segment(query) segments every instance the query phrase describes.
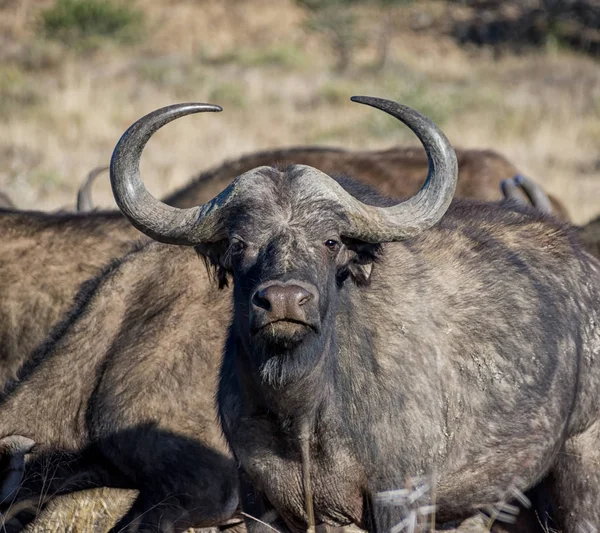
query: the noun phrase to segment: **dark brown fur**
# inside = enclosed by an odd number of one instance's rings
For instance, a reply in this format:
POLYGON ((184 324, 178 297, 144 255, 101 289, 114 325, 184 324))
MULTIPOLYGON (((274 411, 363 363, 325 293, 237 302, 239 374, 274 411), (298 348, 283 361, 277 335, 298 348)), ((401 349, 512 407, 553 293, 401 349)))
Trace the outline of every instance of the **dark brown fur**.
MULTIPOLYGON (((167 196, 163 201, 170 205, 185 208, 202 204, 218 194, 232 178, 256 167, 277 165, 283 167, 293 164, 304 164, 318 169, 330 175, 347 175, 375 187, 383 194, 394 197, 407 197, 417 192, 427 175, 428 163, 426 155, 422 148, 397 147, 378 151, 350 151, 333 148, 307 147, 297 147, 253 153, 225 163, 200 175, 181 189, 167 196)), ((489 201, 500 200, 501 196, 498 185, 502 179, 511 178, 520 171, 503 156, 491 150, 456 149, 460 173, 455 196, 489 201)), ((567 210, 559 200, 550 196, 555 213, 564 220, 570 219, 567 210)))

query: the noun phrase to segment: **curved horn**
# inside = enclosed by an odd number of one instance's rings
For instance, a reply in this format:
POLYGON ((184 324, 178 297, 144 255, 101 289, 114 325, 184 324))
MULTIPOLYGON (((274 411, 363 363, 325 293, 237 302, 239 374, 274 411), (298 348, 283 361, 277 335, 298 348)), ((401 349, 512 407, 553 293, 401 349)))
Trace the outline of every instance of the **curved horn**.
POLYGON ((193 245, 205 241, 218 240, 218 235, 221 230, 217 215, 219 208, 226 204, 233 189, 231 185, 214 199, 200 207, 181 209, 169 206, 155 199, 146 189, 140 177, 139 162, 143 149, 150 138, 158 129, 176 119, 190 114, 202 112, 220 112, 222 108, 215 105, 199 103, 188 103, 168 106, 157 110, 145 116, 130 126, 117 143, 111 159, 110 174, 113 193, 118 206, 136 228, 158 241, 173 244, 193 245))
POLYGON ((551 203, 548 197, 541 187, 532 180, 521 174, 517 174, 513 179, 516 184, 521 187, 529 199, 532 205, 538 210, 544 213, 551 214, 553 211, 551 203))
POLYGON ((372 242, 395 241, 416 234, 433 226, 440 220, 447 210, 455 193, 458 174, 458 166, 455 152, 445 135, 432 121, 412 108, 384 99, 354 95, 351 100, 380 110, 398 119, 412 130, 421 142, 427 154, 429 165, 427 178, 418 193, 410 198, 394 206, 383 208, 370 206, 357 202, 367 217, 365 221, 362 214, 354 218, 354 231, 349 236, 372 242))
POLYGON ((502 193, 505 199, 515 200, 520 203, 523 203, 523 198, 519 192, 519 187, 512 178, 508 178, 501 181, 500 185, 502 193))
POLYGON ((92 199, 92 186, 97 176, 110 168, 106 166, 97 167, 90 171, 85 180, 78 190, 76 208, 77 212, 90 212, 94 210, 94 207, 92 199))
POLYGON ((368 105, 392 115, 408 126, 418 137, 426 151, 429 163, 428 175, 421 189, 416 195, 393 206, 384 208, 367 205, 354 198, 336 182, 326 175, 309 167, 303 167, 306 181, 304 185, 307 192, 314 196, 320 195, 340 204, 349 221, 349 225, 343 232, 345 236, 369 242, 396 241, 419 233, 435 225, 445 213, 451 203, 456 187, 458 168, 455 152, 447 138, 433 122, 413 109, 387 100, 370 97, 352 97, 352 101, 368 105))

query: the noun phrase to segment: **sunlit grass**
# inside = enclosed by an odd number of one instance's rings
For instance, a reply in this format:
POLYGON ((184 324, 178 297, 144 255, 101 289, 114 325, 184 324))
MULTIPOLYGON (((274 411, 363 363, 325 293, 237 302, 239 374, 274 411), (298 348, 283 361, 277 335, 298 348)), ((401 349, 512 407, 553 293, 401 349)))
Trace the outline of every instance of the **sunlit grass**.
MULTIPOLYGON (((506 155, 550 192, 562 197, 578 222, 584 222, 600 211, 600 176, 597 148, 600 136, 600 71, 594 61, 560 51, 492 62, 488 54, 463 53, 445 36, 399 35, 394 39, 389 65, 382 71, 372 70, 368 45, 349 72, 341 77, 332 71, 333 59, 318 37, 304 29, 302 11, 291 1, 261 0, 256 10, 240 4, 236 9, 225 8, 228 2, 188 3, 170 11, 167 0, 150 0, 143 5, 151 36, 134 48, 103 50, 82 54, 64 48, 60 62, 54 56, 37 69, 31 57, 39 53, 34 24, 42 8, 52 3, 27 1, 1 15, 15 38, 15 58, 0 67, 0 113, 4 121, 0 134, 0 188, 12 195, 18 205, 33 205, 48 209, 72 204, 78 184, 92 167, 106 164, 117 139, 129 124, 154 108, 180 101, 206 101, 223 105, 223 114, 186 118, 156 134, 142 160, 145 178, 154 194, 164 195, 203 169, 246 152, 278 146, 318 143, 355 148, 379 148, 418 143, 411 133, 389 117, 349 102, 352 94, 369 94, 395 99, 416 107, 439 123, 456 146, 492 148, 506 155), (35 153, 36 158, 20 157, 20 153, 35 153)), ((107 180, 100 180, 94 192, 99 206, 114 206, 107 180)))

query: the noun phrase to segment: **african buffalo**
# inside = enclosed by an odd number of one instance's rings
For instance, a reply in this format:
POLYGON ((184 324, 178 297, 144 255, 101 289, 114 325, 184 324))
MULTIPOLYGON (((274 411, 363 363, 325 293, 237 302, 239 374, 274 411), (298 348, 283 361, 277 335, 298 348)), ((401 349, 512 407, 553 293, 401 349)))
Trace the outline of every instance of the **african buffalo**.
MULTIPOLYGON (((189 388, 213 390, 218 362, 225 333, 225 325, 230 319, 228 308, 210 304, 210 322, 200 318, 211 298, 223 299, 212 290, 204 272, 198 272, 196 256, 184 248, 165 248, 158 245, 137 247, 123 259, 110 263, 110 238, 121 233, 118 218, 110 214, 94 214, 88 217, 69 215, 54 216, 53 224, 34 226, 28 238, 43 241, 45 254, 50 254, 55 245, 47 229, 58 228, 69 244, 84 239, 87 248, 94 251, 102 241, 108 253, 97 256, 110 264, 103 274, 84 286, 68 319, 30 359, 20 373, 19 380, 11 385, 0 407, 0 436, 23 433, 36 440, 39 457, 30 465, 26 484, 20 489, 19 498, 32 497, 36 507, 42 489, 54 494, 100 485, 139 488, 143 476, 156 476, 148 495, 143 492, 129 514, 121 521, 122 525, 140 513, 147 517, 147 524, 154 524, 158 513, 168 521, 163 505, 147 515, 143 507, 161 498, 177 483, 166 471, 156 472, 154 447, 145 448, 138 458, 139 480, 132 477, 122 480, 106 465, 117 464, 119 471, 131 458, 131 447, 148 433, 135 429, 151 415, 159 428, 168 427, 180 434, 179 426, 198 425, 198 416, 211 410, 206 396, 201 395, 192 402, 177 406, 165 399, 163 388, 147 387, 154 382, 147 372, 148 360, 162 358, 166 366, 175 369, 172 378, 178 382, 180 392, 189 388), (127 396, 119 398, 106 422, 99 408, 108 401, 99 391, 101 382, 111 389, 115 375, 127 376, 121 385, 130 391, 127 396), (176 321, 196 324, 190 337, 176 335, 165 341, 163 324, 176 321), (130 366, 139 369, 131 374, 120 361, 108 376, 101 368, 113 366, 116 350, 126 351, 130 366), (202 379, 181 360, 196 350, 200 354, 196 362, 203 370, 202 379), (58 454, 62 459, 57 470, 48 475, 47 466, 58 464, 51 458, 58 454), (91 406, 84 421, 77 422, 82 404, 91 406), (115 433, 115 447, 103 445, 105 435, 115 433), (44 418, 30 416, 33 410, 44 405, 44 418), (173 294, 178 294, 176 309, 186 309, 181 315, 174 310, 173 294), (179 349, 165 351, 165 346, 173 344, 179 349), (103 428, 94 431, 99 419, 103 428), (53 480, 51 488, 46 485, 48 477, 53 480), (119 420, 122 412, 128 413, 124 420, 119 420), (89 454, 89 448, 102 453, 89 454), (177 265, 167 270, 166 263, 177 265), (141 330, 144 341, 140 343, 141 330), (212 371, 205 365, 212 364, 212 371)), ((226 466, 228 455, 211 435, 218 431, 213 422, 207 423, 193 437, 202 443, 213 438, 212 450, 221 454, 215 470, 210 474, 217 482, 231 483, 231 473, 226 466)), ((52 255, 42 259, 54 271, 61 270, 66 278, 78 275, 76 258, 72 255, 63 264, 56 264, 52 255)), ((231 500, 218 501, 213 498, 207 501, 224 515, 230 511, 231 500)), ((173 458, 173 478, 187 464, 188 458, 175 454, 173 458)), ((165 504, 174 514, 193 504, 193 500, 165 504)), ((196 470, 181 483, 203 483, 201 479, 208 471, 196 470)), ((129 224, 120 254, 127 250, 136 231, 129 224)), ((25 227, 40 216, 22 213, 17 227, 25 227)), ((203 448, 192 447, 192 457, 202 462, 203 448)), ((356 185, 350 185, 359 196, 374 196, 374 192, 366 188, 356 192, 356 185)), ((3 493, 11 494, 14 484, 4 483, 3 493)), ((101 266, 90 262, 86 276, 101 266)), ((161 445, 168 447, 173 443, 167 438, 161 445)), ((341 185, 348 186, 352 182, 340 179, 341 185)), ((182 523, 193 518, 182 515, 182 523)), ((159 430, 151 436, 165 436, 159 430)), ((54 307, 62 304, 55 298, 54 307)))
MULTIPOLYGON (((523 190, 527 198, 532 206, 541 211, 548 214, 554 214, 554 209, 547 194, 542 190, 540 186, 527 177, 521 175, 517 175, 511 179, 506 179, 501 182, 501 187, 505 198, 523 202, 523 198, 519 194, 519 190, 523 190)), ((583 226, 578 226, 579 237, 584 248, 590 253, 600 259, 600 215, 583 226)))
MULTIPOLYGON (((141 236, 119 212, 94 213, 87 216, 63 213, 7 212, 0 212, 0 274, 0 388, 16 375, 23 362, 67 311, 80 284, 99 273, 112 259, 120 257, 130 250, 133 242, 141 236)), ((281 161, 302 161, 321 165, 337 174, 350 173, 365 181, 370 181, 395 194, 409 194, 416 186, 416 180, 426 174, 427 160, 418 150, 398 148, 379 152, 350 152, 332 149, 298 148, 252 154, 226 163, 203 174, 192 182, 187 189, 174 194, 169 201, 174 204, 208 200, 216 189, 224 188, 234 176, 256 166, 281 161)), ((505 158, 491 151, 464 150, 459 152, 460 184, 464 182, 463 193, 469 195, 492 196, 500 179, 517 171, 505 158)), ((80 207, 90 208, 90 186, 100 169, 93 169, 81 190, 80 207)), ((222 317, 223 324, 229 317, 222 317)))
MULTIPOLYGON (((142 237, 119 212, 93 212, 86 216, 61 213, 52 214, 22 211, 15 213, 0 210, 0 292, 0 391, 7 378, 13 376, 21 363, 49 332, 51 328, 67 310, 80 284, 98 273, 107 262, 129 250, 129 242, 142 237)), ((427 157, 421 148, 397 148, 381 151, 348 151, 329 148, 302 147, 261 152, 247 155, 204 172, 184 188, 166 198, 165 202, 176 207, 185 207, 206 202, 230 183, 233 178, 255 167, 277 163, 307 163, 336 175, 348 174, 361 181, 375 185, 385 193, 396 196, 405 196, 414 193, 427 173, 427 157)), ((518 170, 502 156, 493 151, 461 150, 458 154, 459 168, 458 195, 483 199, 501 199, 497 184, 503 179, 513 176, 518 170)), ((93 209, 91 186, 101 167, 91 172, 80 190, 78 202, 80 210, 93 209)), ((559 201, 552 208, 568 217, 559 201)))
MULTIPOLYGON (((218 382, 218 370, 231 312, 230 295, 217 290, 196 251, 187 247, 168 246, 152 242, 138 245, 124 257, 109 264, 101 274, 83 285, 67 318, 31 356, 0 402, 0 499, 11 504, 5 506, 8 530, 18 529, 42 509, 51 496, 101 486, 137 489, 141 492, 131 509, 114 528, 115 533, 132 522, 140 531, 181 531, 189 525, 216 525, 236 517, 237 471, 222 437, 213 400, 218 382), (13 517, 16 509, 33 509, 33 514, 13 517)), ((364 199, 378 197, 365 186, 357 194, 364 199)), ((347 180, 339 180, 342 185, 356 188, 347 180)))
MULTIPOLYGON (((384 100, 359 96, 353 100, 382 110, 408 125, 421 140, 429 159, 430 173, 418 194, 397 204, 362 192, 360 185, 340 184, 317 169, 299 165, 280 170, 264 166, 245 173, 211 201, 192 209, 175 209, 151 197, 139 176, 139 159, 146 141, 164 124, 190 113, 221 110, 208 104, 182 104, 160 109, 139 120, 121 138, 111 160, 111 179, 118 206, 137 228, 158 241, 195 247, 212 267, 221 287, 233 279, 233 319, 228 330, 220 376, 218 403, 225 434, 240 467, 242 508, 249 516, 276 517, 270 525, 247 520, 250 531, 301 530, 315 521, 335 525, 353 523, 372 531, 400 523, 402 506, 383 506, 389 490, 400 496, 408 478, 435 475, 436 521, 458 520, 496 503, 499 494, 515 484, 522 490, 544 481, 552 492, 563 532, 587 531, 600 524, 600 394, 600 263, 582 250, 570 227, 533 209, 508 210, 497 204, 453 200, 457 175, 456 155, 440 129, 412 109, 384 100)), ((195 328, 175 319, 164 325, 186 333, 195 328)))
POLYGON ((0 437, 26 439, 10 450, 0 438, 0 494, 9 531, 20 530, 20 524, 12 522, 13 506, 21 510, 25 504, 39 512, 51 496, 103 486, 140 490, 136 501, 112 531, 150 531, 181 532, 191 526, 202 527, 216 526, 229 520, 238 509, 237 472, 218 423, 214 400, 230 302, 212 286, 202 261, 193 249, 148 243, 108 265, 101 274, 83 285, 67 317, 29 359, 0 401, 0 437), (26 474, 22 482, 20 474, 27 458, 26 474), (178 326, 185 323, 194 325, 193 331, 178 326), (11 468, 3 468, 2 456, 11 468))
POLYGON ((214 401, 227 323, 231 317, 230 293, 217 290, 195 249, 150 242, 136 247, 131 253, 113 262, 101 275, 84 284, 68 317, 33 355, 0 401, 0 501, 4 503, 7 532, 17 531, 40 512, 54 496, 101 486, 136 489, 141 491, 128 513, 112 528, 114 533, 133 523, 135 531, 180 532, 190 525, 211 526, 238 521, 238 472, 218 425, 214 401))

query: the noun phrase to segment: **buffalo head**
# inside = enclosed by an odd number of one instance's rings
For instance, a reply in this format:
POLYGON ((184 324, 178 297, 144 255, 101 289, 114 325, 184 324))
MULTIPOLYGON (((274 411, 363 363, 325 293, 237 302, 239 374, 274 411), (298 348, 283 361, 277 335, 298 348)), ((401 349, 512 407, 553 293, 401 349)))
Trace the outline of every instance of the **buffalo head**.
POLYGON ((336 180, 312 167, 296 165, 282 171, 271 167, 259 167, 236 178, 224 191, 204 205, 188 209, 172 208, 153 198, 144 187, 139 175, 139 161, 144 145, 156 130, 178 117, 202 111, 221 111, 220 107, 207 104, 180 104, 158 110, 141 119, 127 130, 116 147, 111 162, 111 180, 116 200, 120 208, 138 229, 162 242, 195 246, 214 268, 222 285, 231 277, 234 283, 234 328, 237 338, 264 379, 282 384, 301 375, 315 364, 332 336, 336 306, 343 305, 343 292, 346 282, 367 285, 382 242, 399 240, 426 230, 438 222, 449 206, 456 186, 457 164, 454 151, 442 132, 428 119, 410 108, 386 100, 355 96, 354 101, 380 109, 408 125, 420 139, 428 154, 429 174, 421 190, 413 197, 385 207, 374 197, 336 180))

